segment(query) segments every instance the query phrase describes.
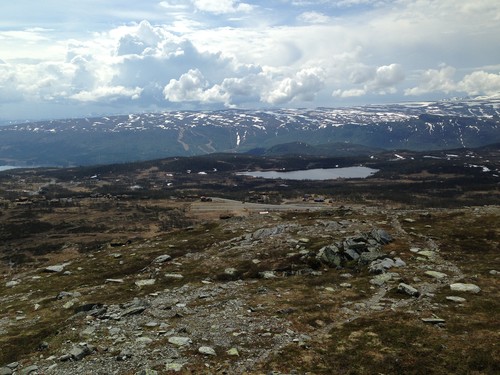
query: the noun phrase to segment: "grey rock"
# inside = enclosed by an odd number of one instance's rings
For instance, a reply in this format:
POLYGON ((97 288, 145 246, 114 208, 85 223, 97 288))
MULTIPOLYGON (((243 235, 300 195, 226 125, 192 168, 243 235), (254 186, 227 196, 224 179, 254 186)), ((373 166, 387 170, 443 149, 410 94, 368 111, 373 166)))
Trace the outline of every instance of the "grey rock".
POLYGON ((9 288, 16 286, 20 284, 20 281, 16 280, 11 280, 13 281, 6 282, 5 286, 9 288))
POLYGON ((117 361, 125 361, 125 360, 133 357, 133 353, 130 349, 126 348, 123 348, 116 358, 117 361))
POLYGON ((19 364, 19 362, 13 362, 6 365, 6 367, 7 367, 14 370, 14 369, 18 368, 19 364))
POLYGON ((445 320, 440 318, 423 318, 421 319, 424 323, 433 324, 441 324, 445 323, 445 320))
POLYGON ((20 370, 19 374, 22 375, 28 375, 37 371, 38 371, 38 366, 34 365, 33 365, 26 367, 20 370))
POLYGON ((359 260, 358 258, 358 263, 364 265, 370 264, 372 262, 378 259, 381 259, 387 257, 387 254, 383 253, 379 251, 368 251, 370 252, 365 252, 361 254, 359 260))
POLYGON ((158 371, 150 369, 143 369, 136 373, 135 375, 158 375, 158 371))
POLYGON ((127 309, 121 313, 121 317, 123 317, 140 314, 145 311, 146 307, 144 306, 134 306, 127 309))
POLYGON ((0 370, 0 375, 9 375, 13 374, 13 370, 11 368, 5 367, 1 367, 0 370))
POLYGON ((170 362, 172 363, 168 363, 165 365, 165 369, 168 371, 180 372, 181 371, 184 364, 182 363, 170 362))
POLYGON ((44 269, 45 272, 58 273, 63 271, 65 266, 66 265, 52 265, 54 266, 49 266, 44 269))
POLYGON ((409 295, 413 297, 418 297, 420 294, 420 292, 415 288, 410 285, 404 283, 400 283, 397 288, 398 292, 403 293, 409 295))
POLYGON ((441 280, 446 278, 449 276, 446 274, 441 272, 429 270, 429 271, 424 272, 425 275, 432 277, 436 279, 441 280))
POLYGON ((453 291, 463 292, 467 292, 476 294, 480 292, 481 288, 478 286, 474 284, 459 283, 455 283, 450 285, 450 289, 453 291))
POLYGON ((135 281, 135 285, 139 287, 150 286, 150 285, 154 285, 156 281, 156 279, 141 279, 143 280, 139 280, 135 281))
POLYGON ((268 279, 276 278, 277 276, 275 272, 273 271, 262 271, 264 272, 260 272, 259 275, 261 278, 268 279))
POLYGON ((395 263, 392 259, 388 258, 384 258, 382 259, 378 259, 370 263, 369 267, 368 268, 369 272, 373 274, 377 274, 384 273, 395 265, 395 263))
POLYGON ((331 246, 326 246, 320 249, 316 257, 319 260, 325 263, 330 266, 340 267, 342 265, 343 261, 343 257, 338 248, 334 245, 329 245, 331 246))
POLYGON ((92 352, 91 348, 87 345, 78 345, 73 347, 71 351, 68 353, 70 354, 72 359, 76 361, 80 361, 81 360, 85 357, 91 354, 92 352))
POLYGON ((215 350, 212 348, 207 346, 203 346, 198 349, 198 352, 202 354, 207 355, 215 356, 216 354, 215 350))
POLYGON ((406 262, 404 262, 401 258, 397 257, 395 258, 394 259, 395 267, 400 267, 398 268, 406 267, 406 262))
POLYGON ((154 263, 160 264, 168 261, 172 259, 170 255, 164 254, 165 255, 161 255, 156 258, 155 257, 154 263))
POLYGON ((466 302, 466 299, 462 297, 456 296, 447 296, 446 299, 453 302, 460 303, 466 302))
POLYGON ((393 273, 383 273, 377 275, 370 280, 370 284, 377 286, 381 286, 385 284, 393 279, 393 273))
POLYGON ((373 229, 370 233, 371 237, 381 244, 387 244, 393 241, 393 239, 391 235, 384 230, 382 229, 373 229))
POLYGON ((173 279, 182 279, 183 277, 183 275, 182 274, 172 273, 167 273, 164 275, 166 278, 173 279))
POLYGON ((345 254, 352 260, 356 260, 360 257, 358 253, 358 252, 351 248, 347 248, 349 249, 345 250, 345 254))
POLYGON ((173 336, 168 339, 168 342, 179 347, 191 345, 192 341, 190 338, 186 337, 179 337, 173 336))

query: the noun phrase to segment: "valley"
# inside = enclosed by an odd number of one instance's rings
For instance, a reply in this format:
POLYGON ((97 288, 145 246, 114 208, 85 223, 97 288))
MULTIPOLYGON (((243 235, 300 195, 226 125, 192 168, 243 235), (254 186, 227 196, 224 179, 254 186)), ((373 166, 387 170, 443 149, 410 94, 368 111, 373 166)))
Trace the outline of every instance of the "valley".
POLYGON ((217 374, 323 374, 420 373, 495 374, 499 369, 498 333, 500 204, 500 151, 495 145, 483 148, 420 152, 408 151, 379 153, 375 157, 257 156, 238 154, 216 154, 185 158, 179 157, 143 162, 73 168, 16 169, 0 172, 0 333, 0 369, 3 374, 43 373, 136 374, 204 373, 217 374), (358 166, 374 167, 378 172, 364 179, 312 180, 275 180, 236 175, 247 170, 290 170, 358 166))

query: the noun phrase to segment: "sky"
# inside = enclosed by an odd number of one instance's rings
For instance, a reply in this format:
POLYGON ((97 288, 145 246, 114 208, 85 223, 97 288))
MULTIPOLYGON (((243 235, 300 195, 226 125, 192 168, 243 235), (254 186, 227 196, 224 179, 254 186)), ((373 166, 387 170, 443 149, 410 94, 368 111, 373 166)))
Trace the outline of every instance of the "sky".
POLYGON ((40 119, 184 109, 188 110, 329 107, 394 102, 429 101, 455 97, 500 95, 500 1, 496 0, 138 0, 17 0, 0 2, 0 120, 40 119))

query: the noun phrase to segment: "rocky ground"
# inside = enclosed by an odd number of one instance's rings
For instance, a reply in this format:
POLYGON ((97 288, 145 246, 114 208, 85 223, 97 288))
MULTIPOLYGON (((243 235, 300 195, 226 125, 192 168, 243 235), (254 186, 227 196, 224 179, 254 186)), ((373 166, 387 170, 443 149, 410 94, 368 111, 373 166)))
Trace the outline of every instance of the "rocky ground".
POLYGON ((0 288, 0 331, 2 351, 0 374, 139 374, 198 373, 216 374, 421 373, 493 374, 500 372, 499 335, 499 227, 500 207, 493 206, 427 210, 364 205, 323 204, 311 206, 262 206, 226 201, 190 203, 186 211, 194 225, 134 241, 112 244, 90 252, 75 252, 69 248, 31 266, 13 267, 3 272, 0 288))

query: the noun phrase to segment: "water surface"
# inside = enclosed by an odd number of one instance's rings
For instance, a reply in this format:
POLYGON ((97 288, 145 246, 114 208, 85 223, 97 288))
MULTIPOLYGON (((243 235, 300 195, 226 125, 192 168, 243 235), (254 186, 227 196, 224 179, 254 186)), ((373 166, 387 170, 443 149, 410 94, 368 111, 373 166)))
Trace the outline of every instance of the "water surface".
POLYGON ((365 178, 371 176, 379 170, 361 166, 357 166, 355 167, 319 169, 315 169, 291 171, 254 171, 237 173, 241 175, 271 179, 306 180, 320 180, 358 178, 365 178))

